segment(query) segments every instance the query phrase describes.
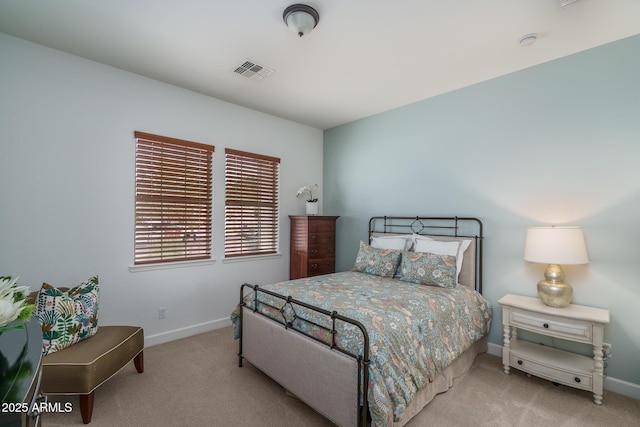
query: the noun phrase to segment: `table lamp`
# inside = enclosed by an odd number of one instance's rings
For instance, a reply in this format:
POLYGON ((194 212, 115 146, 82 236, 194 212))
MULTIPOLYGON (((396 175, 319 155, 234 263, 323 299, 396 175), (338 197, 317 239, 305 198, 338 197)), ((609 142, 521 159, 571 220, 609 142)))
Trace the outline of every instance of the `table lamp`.
POLYGON ((537 288, 538 294, 543 303, 552 307, 567 307, 571 302, 573 290, 569 283, 564 282, 565 276, 560 264, 570 265, 579 264, 585 264, 589 262, 583 232, 580 227, 572 226, 544 226, 542 227, 531 227, 527 230, 524 255, 526 261, 549 264, 545 273, 545 280, 538 281, 537 288))

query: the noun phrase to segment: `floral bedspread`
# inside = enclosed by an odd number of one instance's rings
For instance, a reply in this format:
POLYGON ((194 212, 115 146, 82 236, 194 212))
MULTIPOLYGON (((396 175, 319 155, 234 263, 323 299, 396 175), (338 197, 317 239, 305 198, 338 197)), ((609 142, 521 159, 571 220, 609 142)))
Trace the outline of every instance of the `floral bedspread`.
MULTIPOLYGON (((415 284, 358 272, 343 272, 268 285, 263 288, 345 316, 361 322, 368 331, 370 342, 370 356, 368 398, 373 427, 387 426, 400 419, 415 394, 477 340, 489 332, 492 315, 492 306, 481 294, 467 287, 459 286, 451 289, 415 284)), ((338 321, 337 345, 354 354, 362 354, 362 334, 357 327, 338 321)), ((288 306, 282 311, 260 304, 261 300, 279 308, 283 306, 283 301, 265 294, 259 295, 259 311, 281 321, 294 319, 292 311, 288 306)), ((294 326, 326 342, 331 342, 331 334, 298 319, 294 326)), ((330 318, 295 306, 296 316, 313 321, 330 328, 330 318)), ((231 316, 238 334, 238 308, 231 316)), ((245 300, 252 307, 253 291, 245 300)))

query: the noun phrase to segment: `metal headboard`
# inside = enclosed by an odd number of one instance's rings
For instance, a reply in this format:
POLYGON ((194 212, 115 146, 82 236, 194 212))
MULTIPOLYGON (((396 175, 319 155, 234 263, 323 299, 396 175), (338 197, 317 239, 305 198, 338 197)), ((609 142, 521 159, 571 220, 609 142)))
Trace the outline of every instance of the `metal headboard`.
POLYGON ((483 231, 483 224, 479 219, 470 217, 423 217, 419 216, 411 217, 383 216, 376 216, 369 219, 369 229, 368 234, 370 243, 372 235, 385 234, 416 234, 432 236, 455 237, 461 237, 473 239, 476 247, 475 272, 475 289, 482 294, 482 277, 483 255, 482 243, 484 238, 483 231))

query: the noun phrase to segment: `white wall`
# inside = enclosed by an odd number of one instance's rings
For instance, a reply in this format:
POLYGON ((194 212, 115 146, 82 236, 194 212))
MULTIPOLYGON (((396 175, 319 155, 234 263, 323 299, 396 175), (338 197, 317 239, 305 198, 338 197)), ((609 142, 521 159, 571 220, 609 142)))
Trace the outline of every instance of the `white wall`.
POLYGON ((605 340, 613 345, 613 356, 608 362, 607 375, 634 384, 640 396, 640 315, 640 94, 640 36, 636 36, 325 131, 324 186, 326 213, 340 215, 337 233, 338 270, 352 268, 360 239, 366 239, 368 217, 381 215, 476 216, 485 224, 484 293, 494 305, 494 319, 489 341, 502 346, 502 317, 497 301, 506 293, 536 296, 536 282, 542 279, 546 266, 523 261, 524 240, 527 226, 549 224, 569 224, 583 226, 590 258, 589 265, 564 267, 568 282, 573 283, 575 303, 607 308, 611 313, 611 323, 605 330, 605 340))
POLYGON ((289 214, 304 214, 304 201, 295 197, 296 189, 305 184, 322 182, 322 134, 320 130, 277 118, 14 38, 0 33, 0 234, 0 275, 20 276, 20 283, 37 290, 44 281, 59 286, 75 285, 95 274, 99 275, 101 286, 99 324, 133 324, 144 326, 148 345, 229 324, 228 317, 239 297, 239 286, 244 282, 267 283, 287 279, 289 264, 289 214), (213 253, 217 261, 210 265, 139 272, 129 272, 133 254, 135 130, 214 145, 214 236, 213 253), (281 157, 280 210, 280 258, 248 262, 223 263, 224 197, 224 147, 281 157), (158 320, 159 307, 167 307, 167 319, 158 320))

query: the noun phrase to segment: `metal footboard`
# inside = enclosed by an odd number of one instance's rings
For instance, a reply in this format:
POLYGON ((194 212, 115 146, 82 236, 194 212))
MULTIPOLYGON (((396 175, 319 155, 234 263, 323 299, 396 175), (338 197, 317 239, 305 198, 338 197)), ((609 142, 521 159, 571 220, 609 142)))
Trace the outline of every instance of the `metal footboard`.
MULTIPOLYGON (((270 376, 279 376, 279 369, 273 367, 278 361, 264 359, 287 357, 288 349, 275 348, 271 341, 293 343, 291 345, 312 347, 304 343, 322 346, 308 349, 314 353, 293 356, 287 363, 291 365, 287 369, 298 370, 313 377, 307 370, 309 361, 301 360, 306 357, 314 364, 323 358, 330 357, 336 352, 343 356, 335 359, 335 381, 340 382, 327 386, 333 390, 334 384, 336 389, 355 386, 355 401, 356 407, 355 426, 366 427, 368 418, 368 404, 367 387, 369 380, 369 338, 366 328, 358 321, 331 311, 261 288, 257 285, 245 284, 240 287, 240 309, 239 364, 241 368, 244 357, 270 376), (337 338, 339 333, 336 326, 337 321, 353 325, 361 331, 363 338, 361 351, 355 354, 339 346, 337 338), (297 315, 300 307, 325 316, 330 327, 308 320, 297 315), (331 337, 331 343, 326 342, 295 326, 298 321, 328 333, 331 337), (271 337, 255 337, 243 344, 245 321, 262 334, 271 337), (280 311, 281 319, 275 319, 260 312, 258 304, 280 311), (283 303, 279 306, 275 306, 260 300, 259 294, 268 295, 283 303), (246 349, 248 345, 256 346, 255 341, 260 341, 259 348, 246 349), (357 378, 339 378, 349 372, 357 378), (246 355, 247 350, 254 357, 257 361, 246 355), (251 300, 251 305, 245 300, 248 295, 251 300), (245 309, 250 312, 245 320, 245 309), (349 364, 355 364, 355 368, 348 368, 349 364), (340 361, 349 359, 346 365, 340 361), (271 349, 264 348, 272 345, 271 349)), ((314 407, 313 402, 306 401, 302 396, 297 396, 334 422, 341 422, 320 408, 314 407)), ((286 379, 272 377, 287 389, 286 379)), ((296 375, 295 371, 286 376, 296 375)), ((304 386, 300 393, 305 394, 304 386)), ((296 390, 289 390, 295 395, 296 390)))

